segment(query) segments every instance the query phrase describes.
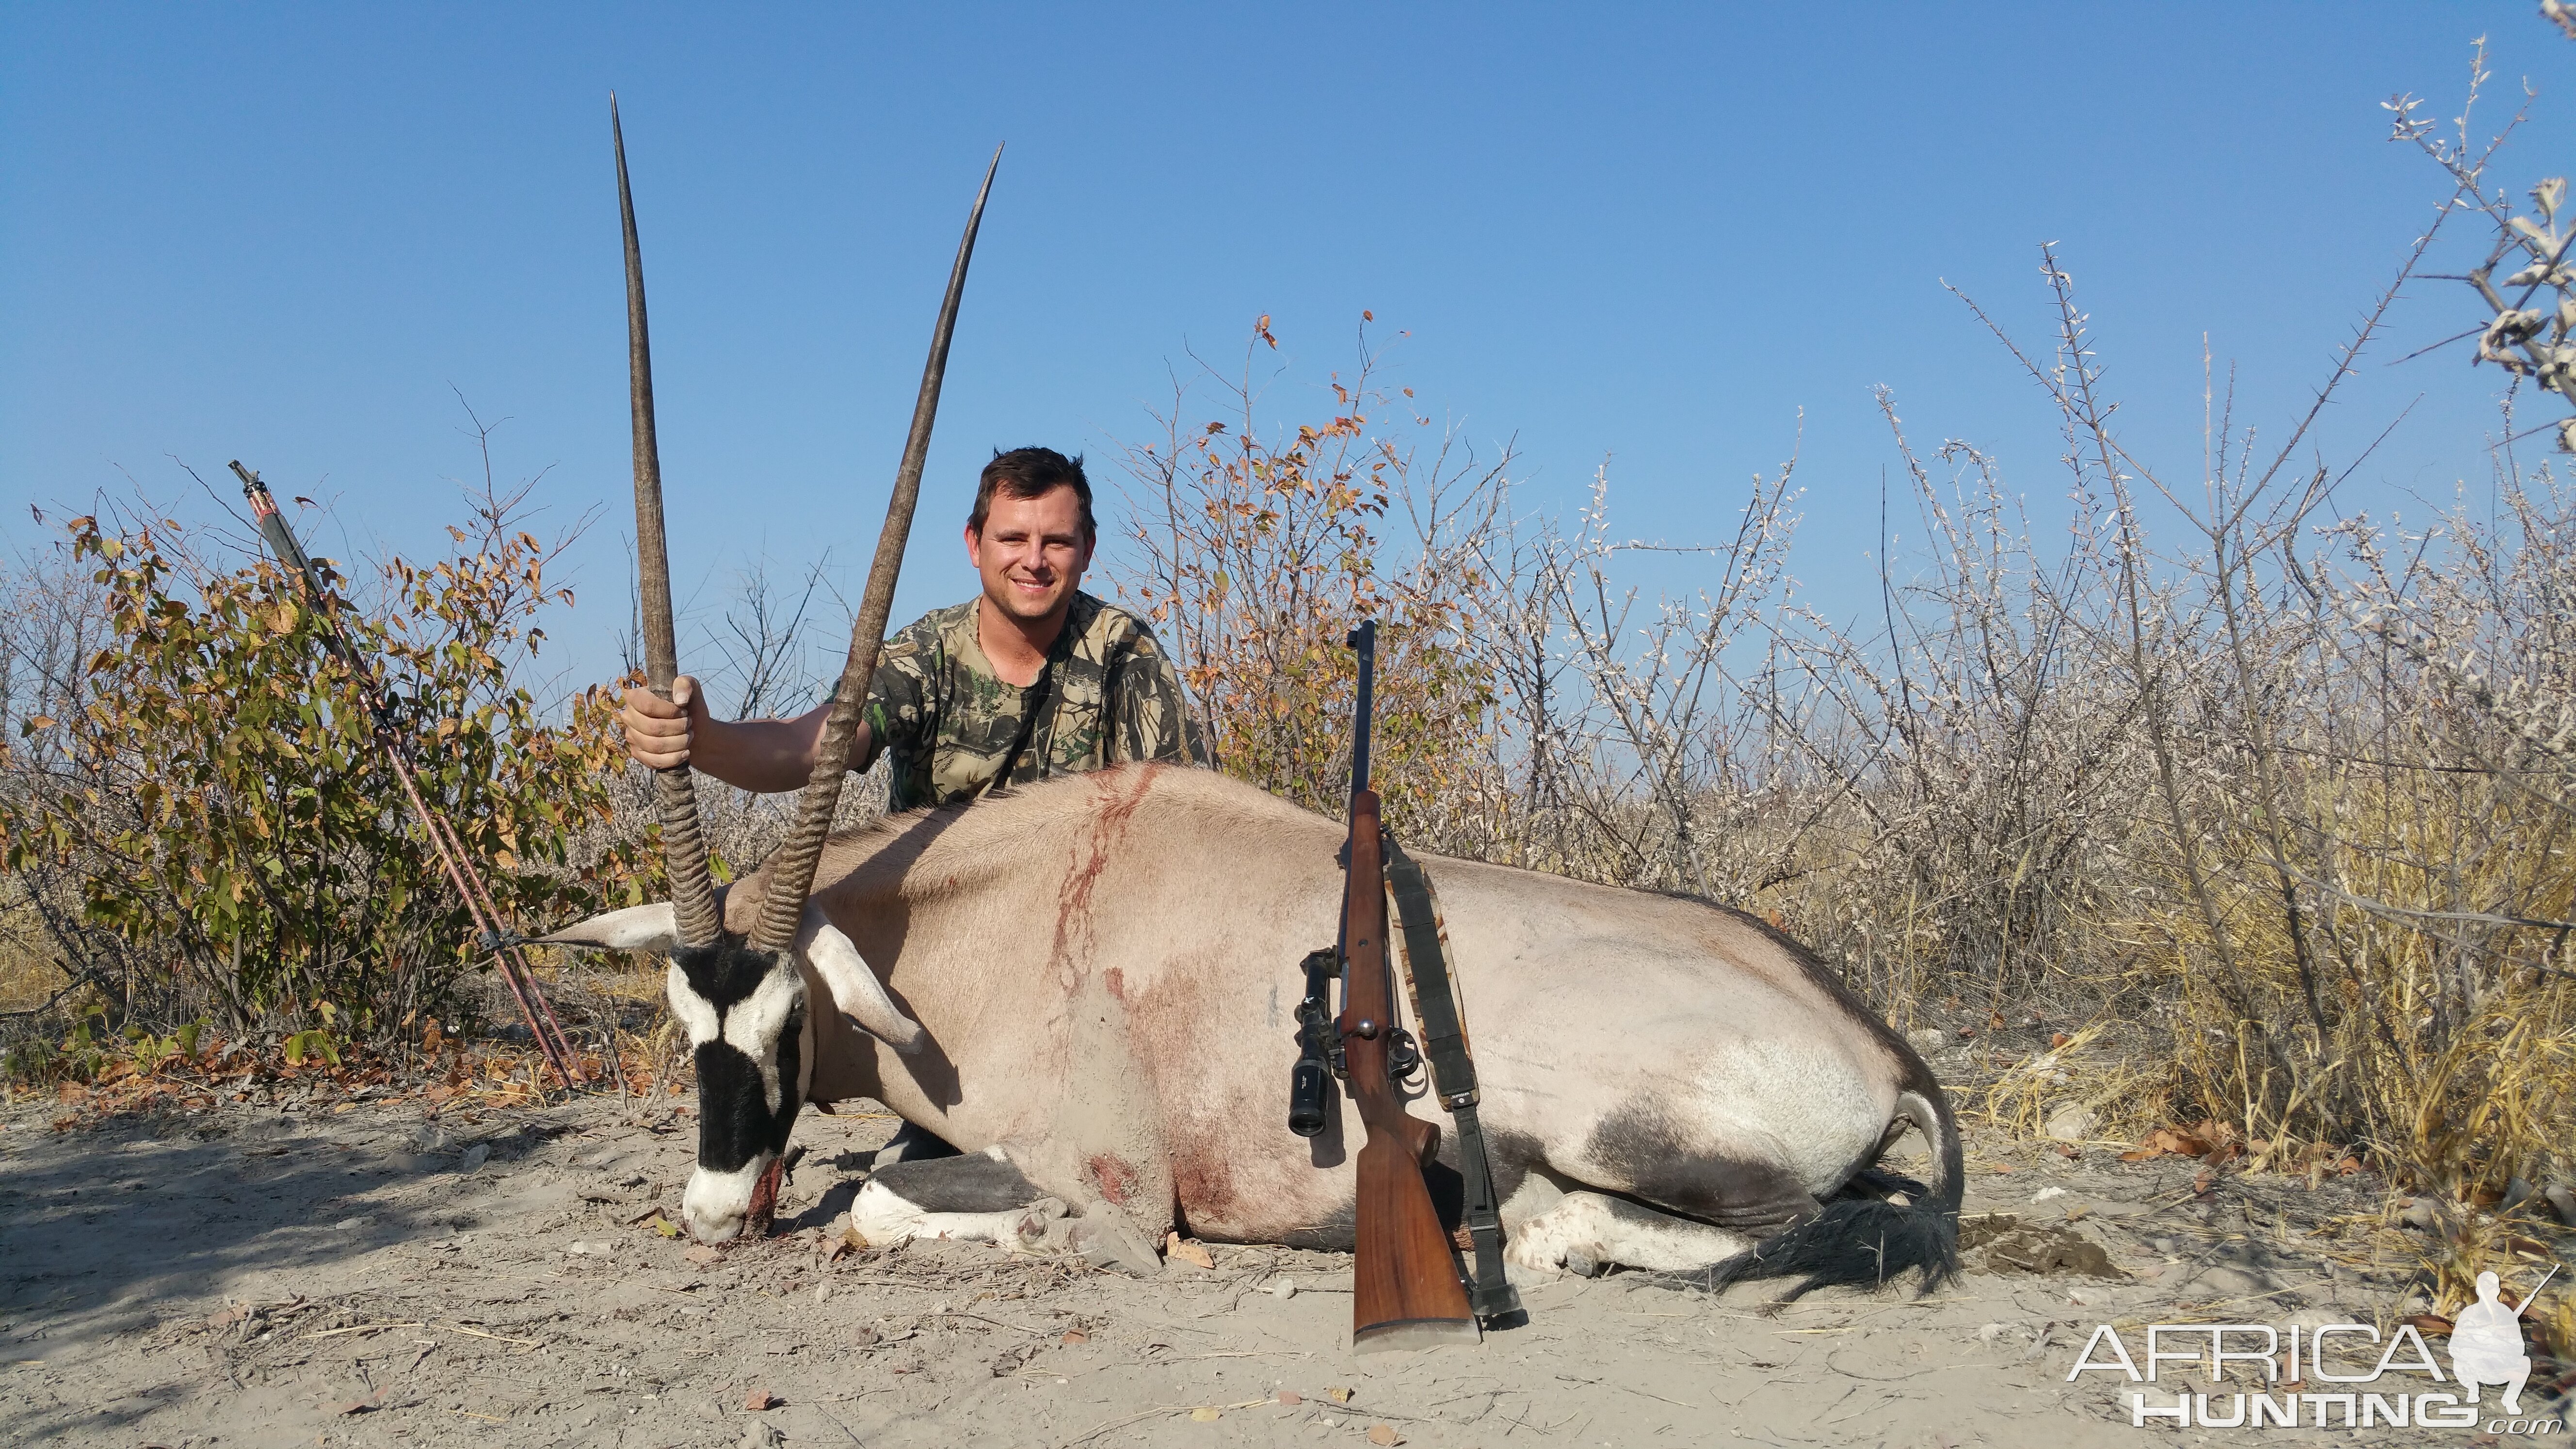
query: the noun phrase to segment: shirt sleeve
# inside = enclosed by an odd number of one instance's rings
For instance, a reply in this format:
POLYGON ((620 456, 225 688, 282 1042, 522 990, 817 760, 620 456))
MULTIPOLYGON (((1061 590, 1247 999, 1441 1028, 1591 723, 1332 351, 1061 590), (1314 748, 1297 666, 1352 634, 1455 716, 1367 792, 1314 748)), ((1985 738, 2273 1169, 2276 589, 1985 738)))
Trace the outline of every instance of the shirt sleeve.
POLYGON ((881 751, 894 747, 900 756, 915 756, 936 726, 935 698, 930 680, 937 667, 935 631, 925 627, 927 619, 908 626, 888 640, 880 654, 861 715, 871 735, 867 756, 852 761, 851 769, 865 774, 881 751))
POLYGON ((1139 622, 1133 639, 1119 653, 1110 679, 1108 761, 1114 763, 1180 759, 1206 767, 1211 762, 1201 728, 1192 716, 1179 674, 1152 634, 1139 622))

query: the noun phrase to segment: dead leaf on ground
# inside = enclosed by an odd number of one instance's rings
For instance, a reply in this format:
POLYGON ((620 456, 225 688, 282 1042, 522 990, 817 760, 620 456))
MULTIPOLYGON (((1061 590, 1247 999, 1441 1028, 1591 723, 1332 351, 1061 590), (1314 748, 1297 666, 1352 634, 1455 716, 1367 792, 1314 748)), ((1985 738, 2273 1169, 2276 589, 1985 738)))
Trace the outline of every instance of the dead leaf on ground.
POLYGON ((683 1257, 690 1263, 703 1267, 709 1267, 721 1261, 722 1253, 717 1248, 707 1245, 702 1244, 691 1246, 684 1251, 683 1257))
POLYGON ((753 1389, 744 1402, 745 1409, 751 1412, 765 1412, 783 1402, 764 1389, 753 1389))
POLYGON ((1189 1417, 1194 1421, 1203 1422, 1211 1422, 1220 1419, 1220 1413, 1218 1409, 1208 1406, 1202 1406, 1193 1409, 1189 1417))
POLYGON ((1060 1343, 1067 1346, 1088 1343, 1088 1334, 1080 1329, 1066 1330, 1060 1337, 1060 1343))
POLYGON ((1185 1240, 1176 1231, 1167 1237, 1167 1259, 1191 1264, 1202 1269, 1213 1270, 1213 1256, 1205 1245, 1194 1240, 1185 1240))
POLYGON ((1301 1405, 1304 1401, 1302 1395, 1292 1390, 1281 1389, 1276 1395, 1276 1401, 1283 1406, 1294 1406, 1301 1405))
POLYGON ((1366 1437, 1371 1444, 1379 1446, 1397 1446, 1405 1442, 1392 1426, 1385 1424, 1372 1425, 1366 1437))
POLYGON ((1327 1388, 1326 1395, 1331 1401, 1340 1404, 1348 1404, 1354 1396, 1354 1390, 1348 1387, 1337 1387, 1327 1388))

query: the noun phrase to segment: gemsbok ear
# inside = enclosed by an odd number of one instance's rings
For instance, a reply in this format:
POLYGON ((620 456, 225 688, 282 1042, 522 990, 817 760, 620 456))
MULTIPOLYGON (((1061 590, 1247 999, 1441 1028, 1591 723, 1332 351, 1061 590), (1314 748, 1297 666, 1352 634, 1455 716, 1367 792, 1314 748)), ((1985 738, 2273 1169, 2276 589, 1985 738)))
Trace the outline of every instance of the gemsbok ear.
POLYGON ((926 1035, 919 1023, 905 1015, 894 1003, 850 939, 809 903, 805 910, 795 946, 828 988, 838 1009, 899 1053, 912 1054, 926 1044, 926 1035))
POLYGON ((604 913, 553 933, 532 939, 531 944, 561 945, 667 954, 678 942, 675 909, 667 900, 604 913))

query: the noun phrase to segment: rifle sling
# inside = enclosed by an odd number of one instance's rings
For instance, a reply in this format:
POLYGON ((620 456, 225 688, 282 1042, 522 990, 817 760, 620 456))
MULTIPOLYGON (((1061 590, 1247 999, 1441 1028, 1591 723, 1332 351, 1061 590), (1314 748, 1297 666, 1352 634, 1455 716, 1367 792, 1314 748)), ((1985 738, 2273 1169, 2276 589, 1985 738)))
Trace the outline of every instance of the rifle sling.
POLYGON ((997 774, 983 787, 982 795, 1008 789, 1011 775, 1032 743, 1041 715, 1053 708, 1052 692, 1054 659, 1052 654, 1042 665, 1039 675, 1023 695, 1023 717, 1014 739, 997 774))
POLYGON ((1446 956, 1439 914, 1428 877, 1388 832, 1382 834, 1385 878, 1396 907, 1425 1059, 1430 1063, 1437 1098, 1454 1120, 1464 1195, 1464 1219, 1475 1249, 1470 1301, 1477 1318, 1490 1322, 1520 1312, 1518 1296, 1505 1277, 1502 1260, 1502 1227, 1477 1106, 1480 1093, 1446 956))

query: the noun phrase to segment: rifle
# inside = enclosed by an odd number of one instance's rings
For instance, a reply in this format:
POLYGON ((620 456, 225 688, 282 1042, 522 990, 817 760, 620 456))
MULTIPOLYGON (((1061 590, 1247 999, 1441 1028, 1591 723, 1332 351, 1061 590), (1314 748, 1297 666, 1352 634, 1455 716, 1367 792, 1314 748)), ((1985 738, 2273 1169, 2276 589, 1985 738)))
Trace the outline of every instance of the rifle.
MULTIPOLYGON (((1345 892, 1339 949, 1307 958, 1308 996, 1299 1009, 1301 1056, 1292 1076, 1290 1129, 1311 1137, 1325 1126, 1323 1091, 1327 1070, 1343 1076, 1366 1135, 1358 1156, 1353 1345, 1358 1352, 1478 1341, 1478 1317, 1498 1318, 1519 1306, 1499 1276, 1498 1233, 1478 1232, 1480 1265, 1493 1267, 1492 1282, 1478 1284, 1483 1313, 1474 1310, 1422 1170, 1438 1149, 1439 1127, 1407 1114, 1395 1086, 1422 1064, 1421 1050, 1397 1022, 1388 944, 1387 869, 1389 848, 1370 781, 1375 625, 1367 620, 1346 641, 1360 656, 1349 833, 1344 852, 1345 892), (1323 998, 1336 965, 1343 982, 1341 1015, 1327 1024, 1323 998)), ((1449 1089, 1466 1056, 1445 969, 1433 940, 1428 964, 1418 943, 1409 949, 1423 1003, 1440 1002, 1425 1022, 1446 1027, 1442 1044, 1456 1044, 1456 1064, 1441 1071, 1443 1100, 1469 1130, 1460 1143, 1474 1206, 1490 1208, 1481 1137, 1474 1134, 1472 1068, 1455 1099, 1449 1089)))
POLYGON ((236 460, 231 463, 264 537, 281 566, 296 576, 309 604, 324 623, 324 642, 352 676, 370 719, 373 734, 457 892, 547 1061, 567 1088, 582 1082, 576 1059, 514 935, 502 931, 498 908, 451 826, 422 797, 390 705, 335 615, 320 568, 305 553, 258 474, 236 460))

